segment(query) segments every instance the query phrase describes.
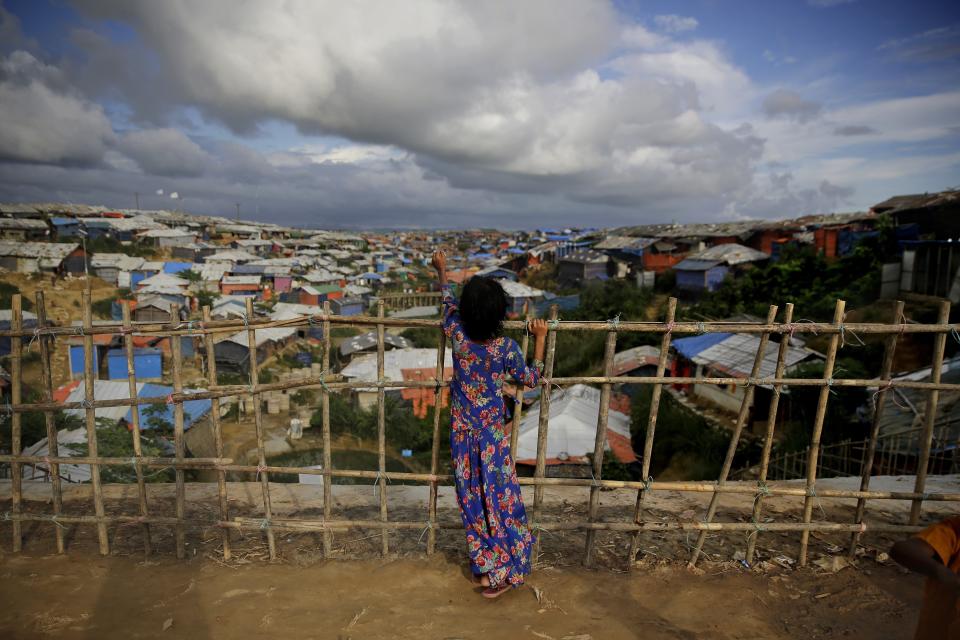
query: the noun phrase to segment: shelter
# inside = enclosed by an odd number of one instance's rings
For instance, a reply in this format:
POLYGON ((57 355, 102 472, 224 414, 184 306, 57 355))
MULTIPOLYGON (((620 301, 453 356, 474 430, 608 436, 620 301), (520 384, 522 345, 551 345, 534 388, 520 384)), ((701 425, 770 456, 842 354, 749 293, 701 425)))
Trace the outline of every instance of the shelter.
MULTIPOLYGON (((340 345, 340 356, 347 358, 352 358, 360 354, 371 351, 376 351, 377 347, 377 335, 376 331, 372 331, 347 339, 340 345)), ((384 332, 384 349, 387 350, 397 348, 402 349, 409 348, 413 348, 414 344, 408 339, 404 337, 384 332)))
MULTIPOLYGON (((550 398, 548 430, 546 449, 546 462, 551 476, 570 475, 589 477, 590 458, 594 451, 601 394, 599 389, 581 383, 562 390, 553 391, 550 398), (564 466, 575 467, 570 469, 558 468, 564 466)), ((619 462, 629 464, 635 462, 636 458, 631 445, 630 416, 612 407, 608 414, 606 437, 606 450, 619 462)), ((536 464, 537 452, 537 436, 539 429, 539 411, 534 407, 521 417, 515 457, 518 465, 532 466, 536 464)))
MULTIPOLYGON (((403 370, 424 369, 437 368, 437 348, 398 348, 384 353, 384 381, 404 381, 403 370)), ((377 382, 377 353, 359 355, 354 359, 341 371, 341 375, 354 381, 377 382)), ((360 407, 366 409, 375 405, 377 401, 377 388, 355 389, 357 401, 360 407)), ((452 369, 453 365, 450 350, 445 350, 444 369, 452 369)))

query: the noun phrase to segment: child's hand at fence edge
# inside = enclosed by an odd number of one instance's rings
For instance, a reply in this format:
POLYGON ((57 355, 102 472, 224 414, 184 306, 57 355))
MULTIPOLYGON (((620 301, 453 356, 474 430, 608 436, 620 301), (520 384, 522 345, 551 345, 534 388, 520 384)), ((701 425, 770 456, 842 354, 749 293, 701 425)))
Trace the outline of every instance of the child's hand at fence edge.
POLYGON ((542 319, 531 319, 528 324, 529 331, 537 338, 542 338, 546 336, 548 329, 546 321, 542 319))
POLYGON ((445 253, 442 249, 434 252, 432 258, 431 263, 435 270, 439 273, 444 273, 446 268, 446 257, 445 253))

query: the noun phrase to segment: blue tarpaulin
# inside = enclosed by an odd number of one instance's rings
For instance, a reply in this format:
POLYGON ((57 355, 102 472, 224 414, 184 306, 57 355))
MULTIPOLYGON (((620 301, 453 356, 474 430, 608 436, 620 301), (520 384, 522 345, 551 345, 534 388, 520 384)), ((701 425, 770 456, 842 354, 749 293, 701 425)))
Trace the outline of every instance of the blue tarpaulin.
POLYGON ((677 339, 672 342, 672 346, 682 355, 688 359, 692 359, 700 353, 732 336, 732 333, 709 333, 707 334, 677 339))
POLYGON ((165 262, 164 265, 163 272, 167 274, 175 274, 192 269, 193 263, 189 262, 182 262, 173 261, 169 262, 165 262))
MULTIPOLYGON (((184 430, 189 429, 196 422, 208 414, 211 409, 211 399, 199 399, 197 400, 189 400, 183 403, 184 419, 184 430)), ((139 393, 139 397, 147 397, 168 396, 173 393, 173 388, 163 385, 147 383, 139 393)), ((163 404, 164 411, 152 415, 161 419, 172 426, 174 422, 174 404, 163 404)), ((140 420, 141 430, 152 428, 147 422, 147 406, 143 404, 140 408, 141 416, 140 420)), ((132 419, 129 411, 126 417, 128 425, 132 419)))

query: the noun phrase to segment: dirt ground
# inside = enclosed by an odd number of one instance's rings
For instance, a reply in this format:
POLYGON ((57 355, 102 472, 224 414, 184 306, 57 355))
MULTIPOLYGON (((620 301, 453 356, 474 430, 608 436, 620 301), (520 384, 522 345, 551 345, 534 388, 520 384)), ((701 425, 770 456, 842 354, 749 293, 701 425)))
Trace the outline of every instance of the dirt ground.
POLYGON ((806 571, 772 576, 725 570, 696 575, 678 566, 659 566, 622 574, 573 568, 545 568, 533 573, 526 586, 489 603, 467 579, 464 563, 449 555, 420 560, 316 561, 292 558, 288 562, 225 566, 201 557, 182 562, 166 557, 148 561, 131 557, 100 557, 87 551, 66 556, 5 556, 0 563, 0 636, 12 639, 41 638, 87 639, 118 638, 404 638, 513 638, 582 640, 593 639, 735 639, 825 638, 904 639, 911 637, 921 583, 889 569, 868 574, 851 570, 825 576, 806 571))
MULTIPOLYGON (((764 532, 758 540, 758 557, 751 568, 742 563, 745 533, 710 534, 696 570, 684 566, 696 533, 650 532, 642 535, 639 558, 632 566, 627 556, 629 534, 598 531, 595 568, 582 568, 583 531, 541 532, 542 552, 528 585, 493 602, 483 601, 467 578, 462 530, 439 530, 436 555, 425 557, 425 529, 391 532, 389 557, 379 559, 380 531, 356 528, 334 532, 332 557, 324 557, 320 533, 277 533, 278 560, 270 563, 261 531, 232 534, 232 559, 223 561, 220 532, 213 526, 187 527, 187 561, 175 560, 172 527, 151 526, 153 554, 145 560, 140 524, 110 528, 111 556, 99 557, 93 526, 67 526, 67 556, 53 554, 53 525, 39 521, 24 524, 24 553, 11 554, 9 521, 0 524, 0 615, 0 638, 232 638, 250 635, 289 638, 545 638, 555 639, 684 638, 746 639, 819 638, 910 639, 921 594, 921 580, 898 569, 884 554, 896 537, 867 532, 855 565, 845 563, 847 535, 811 535, 809 567, 798 570, 794 564, 799 534, 764 532)), ((323 493, 317 485, 271 484, 272 504, 277 517, 321 518, 323 493)), ((700 518, 710 494, 654 492, 647 503, 647 519, 692 520, 700 518)), ((334 485, 334 518, 376 519, 378 499, 373 487, 334 485)), ((389 486, 390 520, 424 521, 426 513, 426 486, 389 486)), ((567 487, 547 489, 543 519, 583 518, 588 490, 567 487)), ((187 483, 187 518, 210 523, 216 520, 215 484, 187 483)), ((259 484, 228 483, 230 517, 261 514, 259 484)), ((600 518, 613 521, 630 519, 635 494, 631 491, 602 492, 600 518)), ((106 485, 107 513, 136 513, 135 485, 106 485)), ((866 522, 905 522, 909 501, 871 501, 866 522)), ((752 495, 724 495, 717 520, 742 521, 752 505, 752 495)), ((173 485, 148 485, 151 514, 173 515, 173 485)), ((852 516, 853 501, 823 499, 815 519, 847 522, 852 516)), ((764 513, 778 521, 797 520, 800 499, 769 498, 764 513)), ((65 512, 91 513, 89 486, 65 486, 65 512)), ((49 485, 26 483, 25 509, 49 513, 49 485)), ((450 487, 440 487, 438 510, 440 523, 453 523, 458 516, 450 487)), ((957 492, 960 476, 931 476, 928 492, 957 492)), ((912 485, 912 477, 874 478, 875 489, 903 490, 912 485)), ((950 513, 951 503, 927 503, 925 523, 950 513)), ((9 510, 9 482, 0 482, 0 511, 9 510)), ((817 485, 844 489, 855 479, 832 479, 817 485)))

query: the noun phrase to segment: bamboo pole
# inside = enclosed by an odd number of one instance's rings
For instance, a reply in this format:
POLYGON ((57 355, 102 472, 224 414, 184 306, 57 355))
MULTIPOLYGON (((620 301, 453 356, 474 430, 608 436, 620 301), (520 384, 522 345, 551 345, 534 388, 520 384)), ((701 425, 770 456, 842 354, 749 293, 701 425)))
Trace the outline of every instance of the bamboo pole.
MULTIPOLYGON (((732 466, 743 429, 749 417, 754 397, 755 386, 751 385, 745 388, 739 411, 720 473, 718 480, 718 486, 726 483, 732 466)), ((760 336, 750 377, 755 378, 759 376, 764 359, 769 338, 769 333, 764 333, 760 336)), ((706 531, 702 531, 699 536, 689 562, 689 566, 695 566, 707 537, 706 531)), ((711 497, 706 516, 704 521, 712 522, 717 510, 720 494, 715 492, 711 497)), ((770 305, 767 317, 767 324, 771 324, 775 321, 778 310, 777 305, 770 305)))
MULTIPOLYGON (((258 459, 257 472, 261 485, 262 497, 264 508, 264 517, 261 521, 261 530, 266 530, 270 560, 276 560, 276 548, 274 532, 271 527, 272 513, 268 473, 266 469, 266 460, 264 442, 264 433, 261 400, 259 392, 252 393, 254 405, 254 414, 258 459)), ((249 379, 251 387, 255 389, 258 384, 258 363, 256 339, 256 329, 252 324, 248 331, 249 371, 249 379)), ((245 310, 247 320, 254 319, 253 303, 251 298, 247 298, 245 310)))
MULTIPOLYGON (((149 512, 143 470, 142 457, 143 457, 140 434, 140 414, 138 405, 131 405, 131 412, 130 428, 135 462, 134 467, 138 491, 138 506, 140 516, 148 516, 149 512)), ((137 397, 137 388, 130 308, 128 304, 122 303, 123 338, 127 369, 128 391, 131 398, 137 397)), ((144 522, 142 526, 144 549, 144 555, 149 556, 152 550, 149 523, 144 522)))
MULTIPOLYGON (((175 470, 175 483, 176 487, 175 508, 177 523, 175 530, 177 558, 185 558, 185 531, 184 527, 185 513, 185 481, 184 470, 178 466, 175 470)), ((182 462, 185 458, 183 402, 175 402, 173 407, 174 415, 174 436, 175 462, 182 462)), ((181 394, 183 390, 182 383, 182 345, 180 336, 171 336, 172 373, 174 393, 181 394)), ((173 304, 171 308, 171 315, 179 317, 180 310, 179 305, 173 304)))
MULTIPOLYGON (((223 458, 223 441, 220 417, 220 398, 212 398, 210 419, 214 437, 215 455, 219 458, 223 458)), ((217 381, 217 373, 215 349, 212 336, 204 335, 203 339, 206 356, 206 372, 209 385, 215 385, 217 381)), ((218 503, 221 520, 229 520, 228 498, 226 484, 226 476, 224 471, 218 469, 217 474, 218 503)), ((228 530, 224 529, 221 533, 221 539, 224 560, 230 560, 232 555, 230 536, 228 530)), ((202 310, 203 323, 209 322, 212 317, 209 306, 204 306, 202 310)), ((238 413, 242 399, 238 396, 238 413)))
MULTIPOLYGON (((381 522, 387 522, 388 518, 386 487, 387 478, 383 475, 386 471, 386 441, 385 418, 385 389, 379 385, 377 396, 378 456, 379 488, 379 505, 381 522)), ((376 326, 377 340, 377 380, 382 383, 384 379, 384 327, 381 323, 376 326)), ((389 541, 388 532, 385 528, 382 533, 382 554, 385 558, 389 553, 389 541)), ((383 320, 384 312, 383 300, 377 302, 377 317, 383 320)))
MULTIPOLYGON (((646 485, 642 488, 638 488, 634 512, 634 522, 641 523, 643 512, 643 502, 652 480, 650 474, 651 458, 662 390, 662 384, 657 383, 652 387, 649 413, 642 462, 642 479, 646 485)), ((664 331, 662 336, 657 371, 657 377, 662 378, 665 374, 672 335, 672 331, 664 331)), ((677 298, 670 297, 663 327, 670 328, 674 327, 677 302, 677 298)), ((639 530, 632 536, 627 569, 631 571, 639 548, 640 541, 639 530)))
MULTIPOLYGON (((806 486, 808 493, 804 500, 803 523, 810 523, 814 504, 816 481, 820 447, 820 440, 823 428, 831 386, 833 382, 832 378, 840 339, 840 331, 843 324, 845 301, 839 299, 836 304, 833 322, 837 329, 836 333, 831 335, 825 361, 822 379, 828 383, 820 389, 807 463, 806 486)), ((798 566, 806 566, 809 537, 809 531, 804 531, 801 535, 800 547, 798 561, 798 566)))
MULTIPOLYGON (((514 396, 514 412, 512 422, 510 438, 510 454, 512 460, 517 447, 517 443, 522 414, 523 405, 524 389, 523 385, 517 381, 513 381, 517 384, 517 389, 514 396)), ((525 363, 527 362, 529 339, 528 331, 525 327, 520 343, 522 355, 525 363)), ((528 311, 525 323, 529 325, 531 317, 528 311)))
MULTIPOLYGON (((240 320, 215 320, 201 329, 185 328, 181 322, 160 323, 134 322, 137 332, 160 336, 231 333, 250 328, 260 329, 284 327, 303 327, 322 322, 327 318, 341 326, 375 326, 381 323, 386 327, 407 328, 437 328, 441 326, 441 320, 394 318, 379 319, 374 316, 345 316, 315 314, 280 320, 256 317, 245 324, 240 320)), ((837 326, 829 323, 806 322, 798 326, 713 321, 709 322, 677 322, 670 332, 676 334, 733 333, 785 333, 823 335, 839 333, 837 326)), ((960 330, 960 324, 912 324, 899 325, 896 330, 905 334, 935 334, 960 330)), ((619 333, 666 333, 663 323, 639 321, 622 321, 615 330, 619 333)), ((607 331, 607 321, 564 321, 554 328, 558 331, 607 331)), ((888 334, 891 329, 887 323, 846 323, 844 329, 860 334, 888 334)), ((122 326, 118 324, 103 323, 91 329, 91 335, 116 334, 122 326)), ((40 334, 53 337, 74 335, 73 328, 50 326, 40 334)), ((33 331, 0 330, 0 337, 12 337, 16 333, 22 337, 34 337, 33 331)), ((504 329, 523 329, 524 321, 504 321, 504 329)))
MULTIPOLYGON (((330 399, 327 384, 322 384, 321 389, 321 408, 323 455, 323 470, 332 472, 332 447, 330 417, 330 399)), ((330 357, 332 345, 331 332, 331 324, 329 318, 329 301, 325 300, 323 304, 323 311, 326 318, 322 324, 323 338, 322 374, 325 378, 330 366, 330 357)), ((323 482, 323 502, 324 520, 330 522, 332 515, 332 489, 331 482, 332 476, 325 476, 323 482)), ((323 533, 323 540, 324 558, 330 558, 332 551, 332 535, 326 529, 323 533)))
MULTIPOLYGON (((435 376, 437 384, 434 395, 435 399, 431 455, 431 474, 436 475, 439 467, 441 406, 443 397, 443 387, 440 383, 444 380, 445 372, 445 359, 446 333, 441 329, 439 333, 438 354, 435 376)), ((434 527, 437 521, 438 482, 433 479, 430 483, 429 493, 428 514, 429 528, 427 538, 427 554, 431 555, 435 552, 436 536, 436 531, 434 527)))
MULTIPOLYGON (((592 464, 592 479, 597 480, 602 479, 602 469, 605 450, 611 390, 611 384, 604 384, 601 389, 594 450, 592 464)), ((612 370, 615 355, 617 335, 615 331, 609 331, 606 336, 605 343, 603 371, 605 375, 610 375, 612 370)), ((590 522, 595 522, 598 513, 601 487, 595 484, 590 490, 588 505, 588 518, 590 522)), ((584 566, 591 566, 595 539, 595 531, 588 531, 586 538, 584 556, 584 566)))
MULTIPOLYGON (((749 531, 753 523, 733 522, 652 521, 639 523, 619 522, 591 522, 566 520, 542 523, 541 529, 549 531, 567 531, 580 530, 633 532, 638 531, 749 531)), ((385 523, 378 520, 340 520, 332 521, 280 518, 271 523, 276 530, 297 531, 314 531, 356 528, 384 528, 390 530, 421 530, 427 525, 422 521, 396 521, 385 523)), ((54 522, 59 525, 72 524, 129 524, 144 523, 167 525, 176 525, 176 518, 165 516, 150 516, 112 515, 100 517, 91 515, 63 515, 56 518, 47 514, 24 513, 16 516, 9 515, 8 519, 23 522, 54 522)), ((916 525, 825 523, 767 523, 771 532, 846 532, 911 533, 922 531, 924 527, 916 525)), ((236 517, 232 521, 197 520, 190 523, 198 527, 216 527, 257 530, 262 529, 262 518, 236 517)), ((437 523, 436 528, 443 530, 463 530, 461 522, 450 521, 437 523)))
MULTIPOLYGON (((18 336, 11 338, 11 403, 15 405, 22 403, 22 339, 18 336)), ((14 515, 22 514, 22 468, 20 462, 11 462, 11 510, 14 515)), ((18 413, 11 413, 11 454, 19 457, 22 453, 22 416, 18 413)), ((11 327, 16 330, 22 329, 22 300, 20 294, 13 294, 11 301, 11 327)), ((13 536, 13 553, 20 553, 22 548, 22 528, 19 519, 12 522, 13 536)))
MULTIPOLYGON (((91 405, 95 396, 95 374, 93 336, 86 332, 92 327, 92 309, 89 289, 85 289, 82 294, 84 370, 85 414, 86 432, 89 456, 94 459, 98 458, 98 448, 96 428, 96 417, 95 408, 91 405)), ((95 513, 99 518, 105 515, 100 474, 100 464, 91 462, 90 469, 95 513)), ((109 555, 109 542, 106 524, 98 523, 97 530, 100 555, 109 555)))
MULTIPOLYGON (((931 450, 932 440, 939 400, 939 390, 933 389, 928 396, 924 418, 924 428, 921 443, 921 447, 915 479, 915 492, 923 494, 925 487, 931 450)), ((931 381, 938 384, 941 380, 947 333, 936 334, 934 342, 934 354, 931 372, 931 381)), ((912 501, 909 523, 913 525, 917 525, 922 509, 923 498, 912 501)), ((948 322, 951 308, 950 301, 943 301, 940 305, 938 319, 940 325, 948 322)))
MULTIPOLYGON (((269 383, 254 385, 218 385, 210 390, 194 393, 97 400, 92 405, 97 408, 152 404, 228 397, 240 394, 315 387, 324 384, 332 391, 355 389, 435 389, 435 381, 394 381, 326 382, 323 376, 313 376, 294 381, 269 383)), ((827 380, 815 378, 777 378, 705 377, 701 378, 685 376, 583 376, 551 378, 551 384, 557 388, 579 384, 625 384, 652 385, 673 384, 682 385, 691 384, 725 386, 748 386, 752 385, 771 386, 823 387, 828 386, 827 380)), ((907 380, 892 380, 884 385, 892 389, 934 390, 960 392, 960 384, 922 382, 907 380)), ((25 403, 9 408, 11 412, 53 411, 86 408, 83 402, 51 402, 25 403)), ((845 379, 830 381, 830 387, 875 388, 881 384, 878 379, 845 379)), ((450 386, 447 381, 441 386, 450 386)))
MULTIPOLYGON (((549 314, 548 330, 544 368, 543 374, 541 378, 541 389, 538 420, 537 453, 534 479, 545 480, 546 449, 549 423, 551 388, 551 380, 555 360, 556 342, 556 333, 554 329, 558 326, 558 305, 552 305, 549 314)), ((533 530, 539 528, 542 523, 542 506, 544 493, 543 488, 545 483, 539 482, 534 484, 533 530)), ((535 565, 539 556, 541 536, 536 535, 532 552, 532 558, 531 563, 535 565)))
MULTIPOLYGON (((748 537, 745 559, 748 564, 752 564, 757 540, 760 532, 759 525, 762 510, 762 506, 768 473, 781 391, 782 385, 774 385, 767 418, 766 429, 757 484, 758 490, 754 502, 751 521, 759 528, 748 537)), ((789 335, 782 335, 779 345, 775 373, 776 378, 781 378, 784 374, 786 362, 786 357, 790 347, 790 339, 789 335)), ((792 321, 794 305, 788 302, 785 307, 784 322, 789 325, 792 321)))
MULTIPOLYGON (((53 385, 52 378, 50 341, 55 339, 47 335, 42 335, 42 331, 46 324, 46 316, 44 295, 42 290, 38 289, 35 298, 38 338, 40 354, 41 381, 45 403, 53 405, 51 409, 44 410, 44 415, 49 457, 55 457, 59 456, 57 433, 53 412, 57 405, 53 404, 53 385)), ((58 463, 52 462, 49 466, 54 517, 59 517, 62 512, 62 494, 58 463)), ((64 530, 55 523, 54 529, 57 553, 62 555, 65 551, 64 530)))
MULTIPOLYGON (((860 489, 864 491, 869 490, 870 481, 876 453, 882 419, 888 389, 882 383, 875 395, 875 406, 870 435, 862 460, 860 489)), ((879 379, 884 382, 889 381, 891 376, 898 338, 898 334, 892 333, 885 338, 884 353, 879 379)), ((857 503, 854 523, 858 524, 863 521, 866 505, 866 499, 860 498, 857 503)), ((848 556, 853 561, 856 556, 856 551, 860 538, 860 532, 854 532, 851 536, 848 556)), ((903 301, 896 301, 892 323, 896 323, 902 318, 905 305, 903 301)))

